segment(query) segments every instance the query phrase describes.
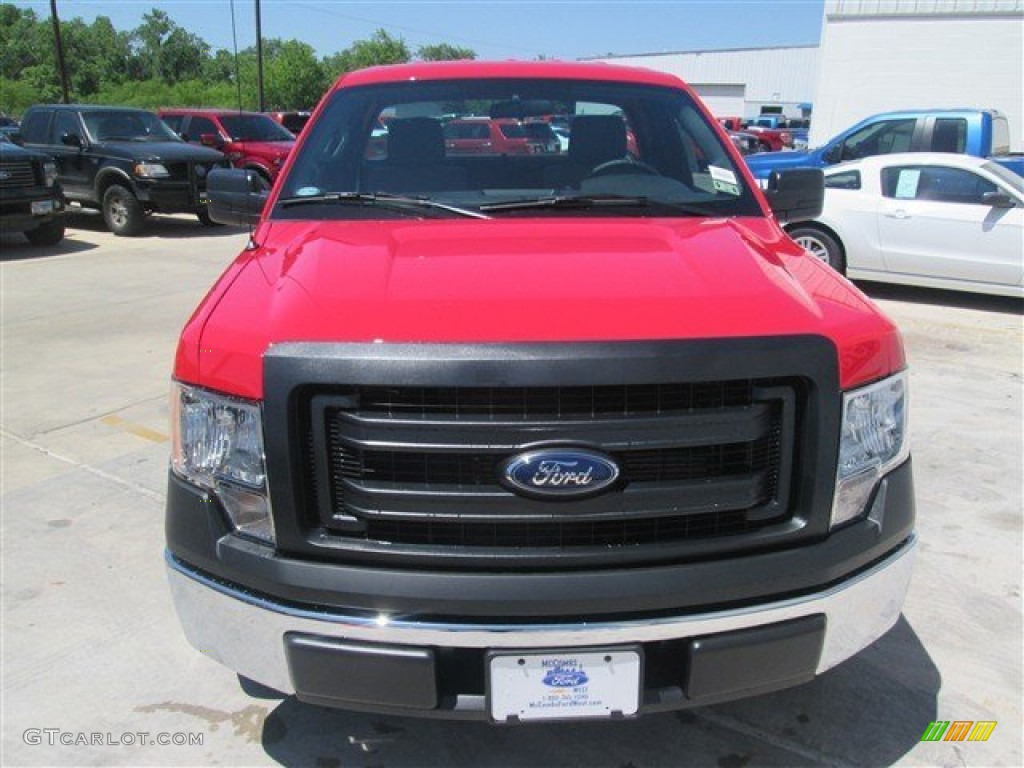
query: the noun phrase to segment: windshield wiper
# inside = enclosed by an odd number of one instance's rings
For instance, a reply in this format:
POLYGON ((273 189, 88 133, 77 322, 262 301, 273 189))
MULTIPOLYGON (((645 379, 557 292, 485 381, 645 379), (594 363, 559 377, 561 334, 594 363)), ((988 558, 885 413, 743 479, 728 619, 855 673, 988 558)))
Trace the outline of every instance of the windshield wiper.
POLYGON ((480 211, 507 211, 548 208, 553 209, 586 209, 600 207, 626 207, 641 208, 656 207, 668 209, 672 211, 700 217, 715 215, 712 211, 700 205, 640 196, 626 196, 605 194, 593 195, 581 195, 552 196, 497 202, 480 206, 480 211))
POLYGON ((445 211, 466 217, 484 219, 491 218, 482 213, 446 204, 424 197, 414 197, 381 193, 347 192, 335 192, 316 195, 287 197, 277 201, 283 207, 317 204, 346 204, 389 207, 398 209, 427 208, 445 211))
POLYGON ((640 196, 596 195, 558 195, 491 203, 480 206, 480 211, 506 211, 549 208, 556 209, 585 209, 597 207, 646 207, 649 203, 648 198, 640 196))

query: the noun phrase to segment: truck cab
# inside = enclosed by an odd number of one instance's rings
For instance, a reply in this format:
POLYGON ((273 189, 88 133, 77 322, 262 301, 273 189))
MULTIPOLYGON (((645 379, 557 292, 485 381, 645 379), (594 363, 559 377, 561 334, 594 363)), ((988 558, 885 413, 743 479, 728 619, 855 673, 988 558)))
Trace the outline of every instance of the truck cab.
POLYGON ((847 161, 876 155, 906 152, 949 152, 990 158, 1020 175, 1024 172, 1024 157, 1010 154, 1009 131, 1006 117, 995 110, 954 109, 950 110, 912 110, 884 113, 868 117, 834 137, 822 146, 804 151, 763 153, 751 158, 747 163, 757 179, 767 179, 772 170, 802 167, 824 167, 847 161))

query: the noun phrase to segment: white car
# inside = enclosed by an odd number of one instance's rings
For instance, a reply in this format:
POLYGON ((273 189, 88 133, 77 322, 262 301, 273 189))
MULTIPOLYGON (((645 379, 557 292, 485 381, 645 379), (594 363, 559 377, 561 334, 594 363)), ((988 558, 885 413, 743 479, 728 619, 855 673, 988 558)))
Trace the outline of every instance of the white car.
POLYGON ((903 153, 874 156, 824 169, 826 192, 823 213, 816 221, 796 223, 786 229, 797 243, 850 278, 1011 296, 1024 298, 1024 178, 992 162, 964 155, 937 153, 903 153))

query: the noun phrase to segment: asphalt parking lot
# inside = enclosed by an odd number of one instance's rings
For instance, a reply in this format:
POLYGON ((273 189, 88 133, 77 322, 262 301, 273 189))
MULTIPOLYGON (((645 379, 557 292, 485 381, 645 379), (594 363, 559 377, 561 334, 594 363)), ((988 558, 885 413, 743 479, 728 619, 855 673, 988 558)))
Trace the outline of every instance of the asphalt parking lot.
POLYGON ((0 241, 2 512, 2 765, 305 765, 327 768, 346 766, 719 766, 863 765, 1020 766, 1022 745, 1022 302, 929 291, 864 286, 904 330, 912 374, 911 420, 921 547, 910 595, 898 626, 865 652, 806 686, 749 700, 628 722, 507 728, 384 717, 323 709, 242 691, 232 673, 187 646, 173 613, 164 576, 162 518, 168 451, 166 394, 177 334, 198 300, 246 241, 243 230, 202 228, 191 216, 156 218, 142 238, 114 238, 95 215, 75 213, 64 244, 36 250, 14 236, 0 241), (997 721, 989 741, 921 743, 922 732, 934 720, 997 721))

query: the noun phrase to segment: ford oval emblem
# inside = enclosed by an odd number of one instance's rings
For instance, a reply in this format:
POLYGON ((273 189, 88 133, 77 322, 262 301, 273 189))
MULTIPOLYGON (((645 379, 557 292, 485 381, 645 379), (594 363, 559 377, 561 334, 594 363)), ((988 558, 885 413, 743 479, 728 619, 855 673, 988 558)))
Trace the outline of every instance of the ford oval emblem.
POLYGON ((562 447, 553 447, 530 450, 512 457, 502 465, 502 483, 512 491, 525 496, 548 499, 561 498, 577 498, 595 495, 606 490, 616 482, 620 473, 618 465, 609 457, 598 452, 580 448, 562 447))
POLYGON ((542 681, 544 685, 556 688, 572 688, 584 685, 590 680, 584 670, 578 669, 556 667, 547 671, 542 681))

